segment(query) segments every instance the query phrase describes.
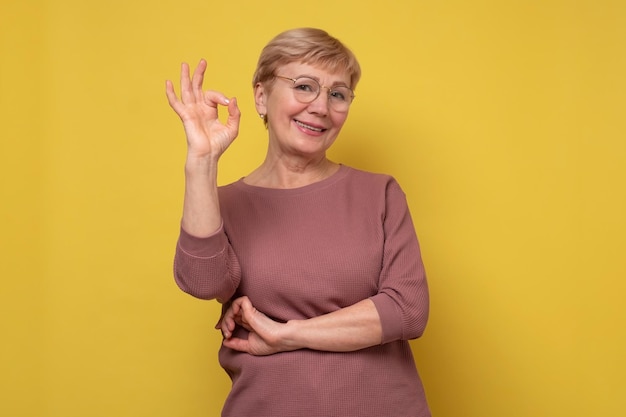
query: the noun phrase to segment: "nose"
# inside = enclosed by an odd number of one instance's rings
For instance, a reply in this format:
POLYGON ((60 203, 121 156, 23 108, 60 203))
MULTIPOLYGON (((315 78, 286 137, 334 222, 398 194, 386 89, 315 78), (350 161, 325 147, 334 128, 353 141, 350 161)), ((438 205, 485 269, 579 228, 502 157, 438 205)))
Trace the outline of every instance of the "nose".
POLYGON ((319 94, 316 99, 309 103, 308 110, 311 114, 312 113, 324 116, 328 114, 329 110, 329 105, 328 88, 322 87, 319 94))

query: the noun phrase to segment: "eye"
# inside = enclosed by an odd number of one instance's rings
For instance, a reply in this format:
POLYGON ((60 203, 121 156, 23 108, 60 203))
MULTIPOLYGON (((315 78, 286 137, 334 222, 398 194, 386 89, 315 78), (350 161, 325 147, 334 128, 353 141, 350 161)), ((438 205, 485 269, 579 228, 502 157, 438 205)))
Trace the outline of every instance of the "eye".
POLYGON ((338 101, 347 101, 349 96, 349 93, 344 89, 338 88, 340 89, 334 89, 329 92, 329 95, 331 99, 338 101))
POLYGON ((304 80, 297 80, 294 84, 294 89, 300 92, 305 92, 309 93, 312 92, 316 92, 318 89, 317 85, 312 81, 304 80))

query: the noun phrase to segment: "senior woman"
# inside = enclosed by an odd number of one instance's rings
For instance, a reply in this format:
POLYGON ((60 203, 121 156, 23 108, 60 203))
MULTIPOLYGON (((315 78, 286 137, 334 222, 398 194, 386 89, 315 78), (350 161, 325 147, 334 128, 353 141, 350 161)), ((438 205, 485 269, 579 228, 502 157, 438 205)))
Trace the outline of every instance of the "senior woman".
POLYGON ((169 80, 165 86, 169 104, 182 120, 187 140, 184 207, 174 264, 175 280, 182 290, 200 299, 216 299, 223 304, 223 313, 217 325, 224 337, 218 360, 232 380, 232 389, 224 404, 222 416, 274 417, 291 416, 318 417, 426 417, 430 414, 408 341, 421 336, 426 326, 429 305, 428 290, 418 242, 403 191, 393 177, 358 170, 329 160, 326 155, 346 120, 361 71, 354 54, 338 40, 320 29, 305 28, 286 31, 273 38, 261 53, 253 81, 256 110, 265 123, 269 137, 266 157, 260 166, 240 180, 225 186, 217 186, 218 159, 238 135, 240 113, 236 99, 202 88, 206 62, 202 59, 191 77, 188 65, 182 64, 180 99, 169 80), (223 124, 217 118, 218 106, 227 106, 228 116, 223 124))

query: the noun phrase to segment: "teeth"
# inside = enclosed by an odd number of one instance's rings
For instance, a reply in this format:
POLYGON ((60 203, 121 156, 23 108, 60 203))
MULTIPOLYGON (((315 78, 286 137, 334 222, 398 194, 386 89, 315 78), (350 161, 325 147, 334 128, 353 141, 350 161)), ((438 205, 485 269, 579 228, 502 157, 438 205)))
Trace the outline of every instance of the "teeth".
POLYGON ((314 127, 303 123, 299 121, 296 120, 295 122, 300 126, 305 128, 311 130, 319 132, 322 132, 323 130, 324 129, 314 127))

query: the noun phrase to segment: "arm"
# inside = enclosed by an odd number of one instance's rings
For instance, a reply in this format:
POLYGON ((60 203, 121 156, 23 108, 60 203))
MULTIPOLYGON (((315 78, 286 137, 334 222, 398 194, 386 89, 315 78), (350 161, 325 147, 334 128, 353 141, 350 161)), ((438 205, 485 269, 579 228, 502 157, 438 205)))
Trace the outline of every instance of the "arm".
POLYGON ((384 223, 385 243, 382 268, 379 280, 378 294, 370 298, 375 304, 380 316, 383 330, 382 344, 398 340, 409 340, 421 337, 425 330, 428 321, 429 311, 429 294, 426 275, 419 245, 405 195, 396 181, 390 181, 387 185, 386 196, 386 214, 384 223))
POLYGON ((218 92, 201 90, 207 64, 205 60, 201 60, 191 79, 187 63, 182 64, 180 81, 181 91, 181 99, 177 97, 171 81, 166 81, 166 94, 170 105, 183 122, 187 143, 187 155, 185 169, 185 188, 182 223, 183 229, 192 235, 205 238, 218 230, 221 224, 221 218, 217 193, 217 164, 220 157, 237 136, 239 127, 240 113, 235 99, 230 100, 218 92), (222 124, 218 118, 218 105, 227 106, 229 115, 226 123, 222 124))
POLYGON ((235 300, 225 314, 218 325, 224 335, 224 346, 256 355, 264 355, 306 348, 315 350, 339 352, 353 351, 380 344, 382 336, 381 324, 377 310, 373 302, 368 299, 359 302, 351 306, 317 317, 305 320, 292 320, 286 323, 279 323, 270 319, 255 308, 247 297, 242 297, 235 300), (250 332, 247 339, 232 337, 236 325, 240 325, 250 332))
POLYGON ((352 351, 384 343, 417 338, 423 333, 428 319, 429 300, 425 274, 418 242, 403 192, 395 181, 388 181, 385 193, 385 208, 383 225, 385 239, 383 251, 383 260, 378 281, 378 292, 370 298, 327 314, 303 320, 291 320, 284 324, 274 322, 253 307, 246 297, 234 301, 232 307, 225 312, 223 320, 218 324, 225 336, 224 346, 254 354, 267 354, 303 348, 331 351, 352 351), (247 341, 233 335, 236 323, 250 331, 247 341))
POLYGON ((181 230, 174 262, 174 272, 177 283, 182 290, 200 298, 216 298, 224 300, 230 298, 238 283, 237 277, 238 265, 234 256, 228 247, 226 237, 220 232, 222 222, 217 191, 217 167, 219 158, 236 137, 238 133, 240 114, 235 98, 229 99, 219 92, 201 90, 207 64, 205 60, 201 60, 190 80, 189 67, 186 63, 182 63, 180 79, 180 99, 176 94, 171 81, 166 81, 166 94, 169 104, 182 121, 187 141, 187 155, 185 167, 185 189, 181 230), (218 109, 219 105, 228 107, 228 119, 223 125, 218 118, 218 109))

